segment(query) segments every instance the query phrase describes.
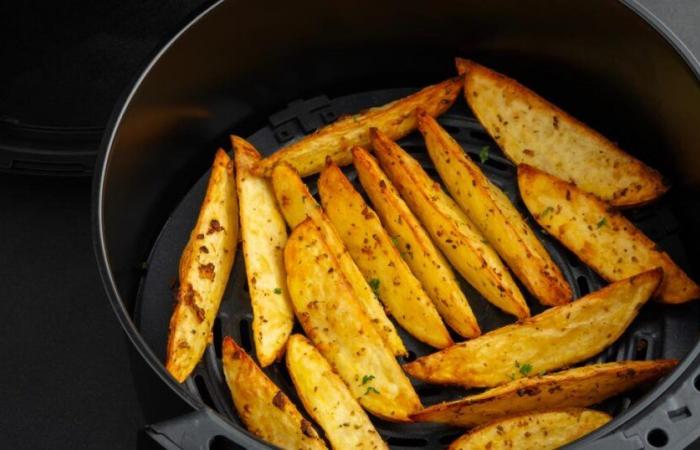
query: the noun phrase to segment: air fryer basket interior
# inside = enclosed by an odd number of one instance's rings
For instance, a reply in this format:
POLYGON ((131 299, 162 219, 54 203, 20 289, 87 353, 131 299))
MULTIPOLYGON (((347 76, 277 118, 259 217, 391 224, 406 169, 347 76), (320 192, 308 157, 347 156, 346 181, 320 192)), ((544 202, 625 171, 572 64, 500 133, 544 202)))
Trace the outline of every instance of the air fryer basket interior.
MULTIPOLYGON (((674 186, 664 201, 678 220, 678 236, 687 255, 696 255, 700 241, 693 233, 700 221, 697 192, 700 185, 700 159, 694 147, 700 142, 700 89, 694 73, 664 38, 623 4, 608 2, 534 1, 524 5, 519 1, 415 3, 362 1, 342 4, 309 0, 269 6, 233 1, 217 4, 182 32, 158 55, 114 117, 95 180, 95 227, 98 258, 115 310, 141 352, 171 387, 194 406, 201 406, 200 400, 168 377, 157 357, 163 349, 151 351, 132 320, 144 263, 170 215, 206 169, 217 146, 229 147, 225 139, 230 131, 245 136, 270 125, 269 116, 293 101, 324 95, 331 98, 368 91, 422 86, 454 75, 453 59, 456 55, 469 57, 511 75, 569 111, 663 173, 674 186)), ((697 340, 697 328, 675 329, 663 336, 664 356, 682 358, 697 340)), ((693 276, 699 273, 691 258, 685 268, 693 276)), ((688 311, 670 308, 668 315, 682 315, 688 311)))

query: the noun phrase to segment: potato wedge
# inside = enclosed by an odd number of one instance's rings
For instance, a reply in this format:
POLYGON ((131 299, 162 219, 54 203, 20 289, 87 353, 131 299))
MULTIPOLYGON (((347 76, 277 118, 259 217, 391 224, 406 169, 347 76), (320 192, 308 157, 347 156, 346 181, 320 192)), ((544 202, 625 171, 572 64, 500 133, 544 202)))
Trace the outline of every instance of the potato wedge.
POLYGON ((476 426, 498 418, 523 412, 568 407, 587 407, 624 392, 646 382, 654 381, 667 373, 676 366, 677 360, 653 360, 651 361, 625 361, 583 366, 543 376, 519 379, 498 387, 459 400, 433 405, 411 416, 416 422, 433 422, 465 427, 476 426))
POLYGON ((450 445, 449 450, 479 450, 487 448, 491 450, 511 449, 526 450, 555 450, 586 435, 608 423, 613 417, 603 412, 581 408, 563 408, 539 412, 527 413, 506 418, 491 422, 475 429, 457 439, 450 445))
POLYGON ((502 310, 519 318, 529 317, 529 309, 518 287, 503 263, 481 234, 451 198, 442 189, 439 184, 431 179, 416 160, 380 131, 371 130, 372 143, 382 168, 411 209, 420 220, 437 245, 461 275, 490 302, 502 310))
POLYGON ((382 305, 377 298, 348 252, 333 226, 321 207, 310 193, 296 170, 290 165, 283 161, 274 167, 271 179, 277 200, 281 210, 290 228, 294 228, 306 218, 311 218, 323 236, 332 253, 336 258, 344 275, 348 280, 354 293, 377 330, 392 351, 397 356, 407 356, 407 351, 393 324, 387 316, 382 305))
POLYGON ((621 214, 610 209, 607 204, 596 197, 579 189, 574 185, 527 165, 519 165, 518 170, 518 183, 524 203, 540 225, 604 278, 610 281, 616 281, 655 267, 664 268, 664 279, 660 288, 660 300, 666 303, 681 303, 700 297, 700 287, 686 275, 684 271, 674 263, 668 254, 657 249, 654 243, 621 214))
MULTIPOLYGON (((286 354, 286 364, 296 390, 307 412, 323 429, 333 449, 389 449, 386 445, 365 412, 339 376, 334 373, 330 365, 308 339, 301 335, 296 334, 290 337, 286 354)), ((369 385, 373 381, 368 377, 363 380, 369 385)))
POLYGON ((242 242, 250 297, 253 311, 253 321, 252 325, 257 359, 262 367, 266 367, 282 356, 294 323, 294 315, 286 283, 286 277, 283 258, 283 250, 287 240, 286 224, 278 208, 270 181, 252 174, 251 168, 261 157, 252 145, 240 137, 232 136, 231 139, 235 154, 236 170, 236 181, 239 200, 242 242))
POLYGON ((432 383, 461 385, 467 387, 490 387, 502 384, 514 379, 569 366, 596 355, 618 339, 637 315, 639 310, 656 290, 662 278, 662 270, 655 269, 612 284, 569 304, 551 308, 540 314, 516 324, 503 327, 472 340, 460 343, 442 351, 422 357, 404 365, 404 369, 413 377, 432 383))
POLYGON ((481 170, 466 154, 458 143, 439 125, 437 121, 419 109, 417 113, 419 130, 423 134, 429 154, 449 193, 514 273, 534 296, 544 305, 560 305, 570 302, 573 296, 571 289, 559 269, 532 230, 505 194, 484 175, 481 170))
POLYGON ((323 170, 318 181, 318 187, 323 207, 356 264, 389 312, 406 331, 421 341, 436 348, 444 348, 450 346, 453 342, 434 305, 399 253, 377 216, 354 188, 338 166, 330 162, 323 170))
POLYGON ((379 107, 375 107, 355 115, 345 117, 282 149, 258 163, 256 171, 259 175, 270 176, 273 168, 280 161, 288 161, 303 177, 322 171, 328 156, 340 166, 350 164, 352 160, 350 151, 353 145, 368 145, 370 141, 368 130, 372 127, 377 127, 394 139, 398 139, 408 134, 416 128, 416 122, 414 112, 417 107, 421 107, 434 116, 440 115, 452 106, 462 87, 462 77, 456 77, 427 87, 411 95, 379 107))
POLYGON ((301 416, 296 407, 280 389, 271 381, 244 350, 237 345, 233 339, 227 336, 222 342, 222 359, 225 378, 238 414, 245 426, 250 432, 269 443, 285 449, 327 449, 326 445, 318 435, 312 424, 301 416))
POLYGON ((384 226, 391 236, 393 243, 399 250, 400 254, 407 263, 413 273, 419 280, 445 322, 463 337, 474 338, 480 334, 480 328, 465 296, 462 292, 448 263, 430 239, 428 235, 377 163, 366 150, 356 146, 352 151, 354 164, 361 182, 384 226))
POLYGON ((475 115, 509 158, 517 164, 526 163, 566 180, 572 181, 582 189, 593 194, 615 206, 633 206, 649 202, 659 197, 668 189, 659 173, 620 149, 603 136, 515 81, 471 61, 457 58, 456 62, 459 73, 465 75, 464 84, 465 97, 475 115))
POLYGON ((285 249, 285 261, 290 292, 296 315, 307 335, 350 389, 352 394, 366 410, 372 414, 390 421, 409 421, 409 415, 421 408, 421 403, 411 384, 365 313, 322 235, 311 219, 307 219, 294 229, 285 249), (370 383, 364 381, 369 377, 373 377, 370 383))
POLYGON ((177 303, 170 320, 166 362, 166 367, 170 374, 179 382, 183 382, 190 374, 202 357, 212 335, 212 327, 228 280, 235 256, 238 239, 238 209, 233 170, 233 163, 225 152, 219 148, 216 154, 204 199, 195 225, 179 262, 179 287, 177 295, 177 303))

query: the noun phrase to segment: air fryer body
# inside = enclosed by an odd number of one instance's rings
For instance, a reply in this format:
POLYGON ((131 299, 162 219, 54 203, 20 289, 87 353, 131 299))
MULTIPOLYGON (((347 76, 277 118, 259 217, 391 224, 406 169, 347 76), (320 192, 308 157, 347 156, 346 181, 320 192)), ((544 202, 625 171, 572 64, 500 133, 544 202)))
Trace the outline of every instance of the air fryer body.
MULTIPOLYGON (((324 95, 331 98, 368 90, 424 86, 454 75, 454 56, 469 57, 512 76, 595 128, 650 165, 659 169, 673 185, 668 199, 682 224, 681 236, 688 255, 698 254, 700 241, 694 233, 700 220, 697 191, 700 186, 700 87, 695 70, 666 38, 626 4, 604 0, 586 1, 448 1, 426 2, 380 1, 333 2, 304 0, 278 3, 224 1, 213 6, 178 34, 152 61, 112 117, 95 176, 95 232, 97 252, 102 274, 116 311, 139 351, 167 383, 195 408, 202 404, 168 377, 162 365, 141 338, 132 318, 141 276, 141 263, 146 260, 158 233, 181 198, 206 171, 217 146, 228 148, 227 137, 231 131, 244 137, 268 123, 268 117, 294 100, 324 95)), ((691 275, 700 273, 691 265, 691 275)))

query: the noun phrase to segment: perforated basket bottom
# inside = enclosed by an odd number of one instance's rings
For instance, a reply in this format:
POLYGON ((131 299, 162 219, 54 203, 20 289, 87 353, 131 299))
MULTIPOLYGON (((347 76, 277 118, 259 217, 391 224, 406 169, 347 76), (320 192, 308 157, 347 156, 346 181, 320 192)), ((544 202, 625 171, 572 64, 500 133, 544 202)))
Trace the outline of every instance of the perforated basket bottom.
MULTIPOLYGON (((203 175, 172 213, 156 241, 146 262, 134 316, 143 336, 156 354, 164 360, 169 320, 173 305, 173 287, 176 280, 178 261, 196 219, 209 173, 203 175)), ((601 279, 569 252, 542 231, 529 215, 518 194, 514 166, 506 159, 461 100, 438 120, 476 161, 483 147, 489 146, 489 158, 481 167, 487 176, 504 191, 525 216, 563 273, 578 298, 605 285, 601 279)), ((232 421, 239 423, 222 372, 220 357, 220 344, 223 336, 230 335, 252 355, 252 316, 242 255, 239 251, 214 327, 214 340, 192 377, 184 384, 187 389, 232 421)), ((671 308, 652 303, 646 305, 626 332, 614 345, 587 363, 628 359, 682 358, 694 344, 698 331, 698 308, 694 304, 671 308)), ((324 97, 292 103, 287 109, 270 117, 268 125, 248 138, 262 154, 268 154, 344 114, 349 114, 399 98, 413 91, 409 89, 393 89, 345 96, 331 101, 324 97)), ((433 424, 394 424, 373 418, 378 430, 393 448, 444 448, 464 430, 433 424)), ((662 201, 652 206, 626 212, 627 216, 684 267, 685 257, 678 233, 679 225, 670 207, 662 201)), ((462 286, 484 332, 512 323, 514 319, 489 304, 465 281, 462 286)), ((414 380, 414 385, 424 404, 428 405, 463 396, 469 391, 459 388, 430 385, 414 380)), ((422 138, 415 132, 399 142, 417 158, 435 180, 439 179, 426 153, 422 138)), ((274 382, 301 407, 284 364, 278 363, 264 370, 274 382)), ((397 327, 410 354, 403 362, 435 351, 414 339, 397 327)), ((640 393, 633 393, 610 400, 600 407, 614 415, 628 408, 640 393)), ((544 308, 521 287, 534 315, 544 308)), ((356 185, 354 169, 350 166, 343 170, 356 185)), ((312 192, 316 193, 316 176, 306 180, 312 192)))

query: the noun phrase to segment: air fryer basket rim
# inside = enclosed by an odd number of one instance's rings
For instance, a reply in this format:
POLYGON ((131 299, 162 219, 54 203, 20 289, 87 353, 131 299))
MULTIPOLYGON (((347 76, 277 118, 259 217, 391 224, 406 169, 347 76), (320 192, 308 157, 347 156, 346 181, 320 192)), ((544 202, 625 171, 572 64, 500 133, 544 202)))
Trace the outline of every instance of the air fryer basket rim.
MULTIPOLYGON (((207 408, 205 404, 186 390, 169 375, 162 362, 153 352, 140 333, 125 305, 114 278, 106 243, 104 223, 103 189, 106 175, 109 171, 110 157, 117 131, 132 100, 151 71, 179 38, 206 16, 223 4, 227 0, 218 0, 195 16, 169 39, 164 44, 148 62, 134 81, 123 93, 109 118, 100 146, 93 179, 92 196, 92 227, 93 243, 101 278, 111 305, 120 323, 131 342, 147 363, 172 390, 195 410, 201 410, 207 408)), ((619 426, 637 415, 666 393, 677 380, 690 372, 689 368, 700 356, 700 343, 699 341, 679 364, 672 373, 628 409, 608 424, 577 442, 589 443, 609 433, 619 426)), ((677 36, 652 12, 637 0, 617 0, 640 18, 667 42, 691 70, 696 79, 700 81, 700 61, 677 36)), ((247 445, 266 446, 267 444, 227 421, 232 435, 239 438, 239 442, 247 445)))

